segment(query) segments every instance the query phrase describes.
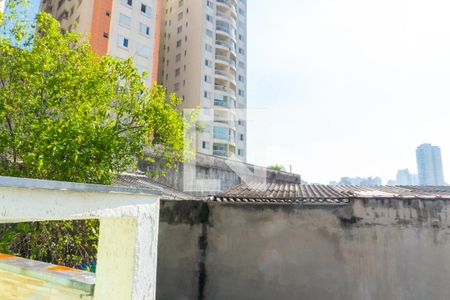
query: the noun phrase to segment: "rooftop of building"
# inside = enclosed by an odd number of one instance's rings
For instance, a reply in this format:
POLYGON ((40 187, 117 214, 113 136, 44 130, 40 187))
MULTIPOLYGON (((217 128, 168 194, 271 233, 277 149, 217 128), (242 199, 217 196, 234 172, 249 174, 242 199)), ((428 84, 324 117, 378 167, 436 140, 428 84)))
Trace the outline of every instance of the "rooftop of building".
POLYGON ((225 192, 219 193, 209 198, 210 201, 225 202, 291 204, 319 204, 340 205, 345 204, 354 199, 443 199, 450 200, 450 186, 362 186, 340 185, 334 186, 318 184, 247 184, 241 184, 225 192))

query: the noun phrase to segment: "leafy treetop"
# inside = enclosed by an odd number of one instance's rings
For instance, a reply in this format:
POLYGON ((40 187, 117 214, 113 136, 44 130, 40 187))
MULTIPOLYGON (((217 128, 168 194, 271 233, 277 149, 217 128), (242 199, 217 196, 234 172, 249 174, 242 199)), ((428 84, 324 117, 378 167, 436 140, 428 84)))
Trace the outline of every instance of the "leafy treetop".
POLYGON ((23 31, 19 21, 6 24, 15 18, 0 20, 3 33, 0 37, 0 173, 2 175, 109 184, 115 173, 127 170, 136 163, 136 157, 142 157, 145 147, 151 147, 164 160, 163 167, 174 167, 177 162, 182 160, 184 145, 184 118, 176 108, 181 102, 173 93, 167 101, 166 91, 163 87, 155 85, 151 88, 145 86, 142 76, 134 66, 131 59, 120 61, 107 56, 98 56, 91 49, 89 43, 76 33, 60 31, 58 22, 49 15, 41 12, 37 16, 30 35, 23 31), (29 47, 16 47, 22 44, 29 47))

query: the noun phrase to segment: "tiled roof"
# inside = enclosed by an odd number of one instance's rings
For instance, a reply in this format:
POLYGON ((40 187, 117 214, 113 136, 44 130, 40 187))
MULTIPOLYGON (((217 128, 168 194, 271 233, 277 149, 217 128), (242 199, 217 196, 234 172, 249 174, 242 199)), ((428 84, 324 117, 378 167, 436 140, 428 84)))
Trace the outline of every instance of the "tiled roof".
POLYGON ((315 184, 308 184, 304 185, 296 184, 254 184, 248 185, 244 183, 233 188, 226 192, 220 193, 214 196, 210 197, 210 201, 225 202, 267 203, 298 204, 326 204, 339 205, 347 203, 352 199, 368 198, 387 199, 450 199, 450 187, 444 186, 439 187, 405 186, 398 186, 394 187, 388 186, 375 186, 371 187, 361 186, 335 186, 315 184))
POLYGON ((145 173, 139 173, 122 173, 118 175, 114 178, 114 185, 117 186, 137 188, 143 188, 158 189, 162 191, 161 199, 166 200, 199 200, 198 197, 193 196, 157 182, 148 177, 145 173))

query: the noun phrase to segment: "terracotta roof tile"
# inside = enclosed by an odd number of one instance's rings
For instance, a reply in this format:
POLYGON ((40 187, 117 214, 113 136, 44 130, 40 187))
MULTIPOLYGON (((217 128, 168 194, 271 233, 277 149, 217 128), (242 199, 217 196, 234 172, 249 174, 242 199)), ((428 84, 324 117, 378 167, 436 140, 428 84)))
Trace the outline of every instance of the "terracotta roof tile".
POLYGON ((450 199, 450 186, 444 186, 435 187, 425 186, 374 186, 370 187, 364 186, 333 186, 317 184, 309 184, 305 185, 295 184, 278 184, 270 183, 266 185, 259 183, 257 184, 242 184, 234 187, 229 190, 210 197, 210 201, 227 202, 260 203, 277 203, 316 204, 339 205, 347 203, 352 199, 363 199, 367 198, 382 199, 414 199, 418 198, 425 199, 450 199))

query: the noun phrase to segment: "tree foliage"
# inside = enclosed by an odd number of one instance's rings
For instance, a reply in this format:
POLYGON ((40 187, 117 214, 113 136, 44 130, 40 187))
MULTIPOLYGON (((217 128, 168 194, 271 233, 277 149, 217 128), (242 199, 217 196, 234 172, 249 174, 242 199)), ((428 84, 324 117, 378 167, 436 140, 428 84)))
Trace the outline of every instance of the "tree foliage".
POLYGON ((285 171, 285 167, 283 165, 279 164, 276 164, 266 167, 271 170, 278 171, 285 171))
MULTIPOLYGON (((184 118, 176 108, 180 101, 173 93, 167 100, 165 89, 161 86, 145 87, 142 76, 134 66, 131 59, 120 61, 107 56, 99 56, 92 51, 88 41, 79 34, 61 31, 58 22, 46 13, 38 13, 32 30, 24 31, 25 23, 16 12, 0 17, 0 175, 105 184, 111 184, 114 174, 134 168, 137 158, 143 158, 145 148, 149 147, 163 158, 163 166, 167 168, 175 167, 177 162, 182 161, 184 145, 184 118)), ((59 222, 36 225, 26 224, 15 226, 13 232, 9 226, 3 228, 0 247, 33 258, 72 265, 83 263, 93 258, 96 246, 86 249, 86 243, 95 240, 98 231, 96 222, 59 222)), ((193 122, 193 115, 188 120, 193 122)))

